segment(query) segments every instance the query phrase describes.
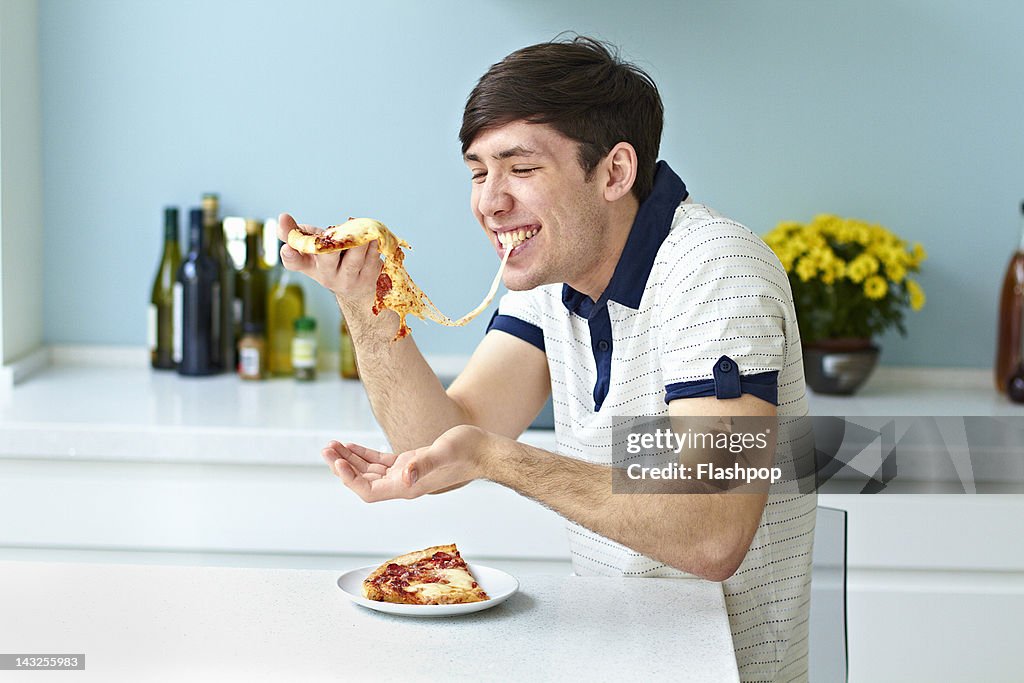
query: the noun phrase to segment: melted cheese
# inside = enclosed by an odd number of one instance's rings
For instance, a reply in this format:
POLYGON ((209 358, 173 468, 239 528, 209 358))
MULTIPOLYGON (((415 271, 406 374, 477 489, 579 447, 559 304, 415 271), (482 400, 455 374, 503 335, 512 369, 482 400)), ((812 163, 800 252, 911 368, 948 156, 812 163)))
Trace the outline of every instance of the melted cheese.
POLYGON ((410 592, 415 592, 428 599, 434 599, 439 596, 467 592, 475 590, 473 586, 473 578, 467 571, 458 569, 440 569, 437 573, 449 583, 427 583, 409 587, 410 592))

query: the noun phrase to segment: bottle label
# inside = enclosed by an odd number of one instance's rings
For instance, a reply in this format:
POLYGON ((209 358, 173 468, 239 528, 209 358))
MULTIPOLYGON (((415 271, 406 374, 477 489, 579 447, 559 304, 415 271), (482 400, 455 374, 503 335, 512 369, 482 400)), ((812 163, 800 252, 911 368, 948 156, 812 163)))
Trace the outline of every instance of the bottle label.
POLYGON ((316 343, 314 339, 295 337, 292 341, 292 363, 294 368, 314 368, 316 365, 316 343))
POLYGON ((158 326, 158 309, 156 304, 150 303, 148 307, 147 326, 147 343, 151 353, 157 349, 158 341, 157 324, 158 326))
POLYGON ((173 287, 173 349, 172 356, 175 363, 180 363, 183 356, 183 286, 180 282, 176 282, 173 287))
POLYGON ((261 361, 259 348, 243 346, 239 348, 239 373, 244 377, 259 377, 261 373, 261 361))

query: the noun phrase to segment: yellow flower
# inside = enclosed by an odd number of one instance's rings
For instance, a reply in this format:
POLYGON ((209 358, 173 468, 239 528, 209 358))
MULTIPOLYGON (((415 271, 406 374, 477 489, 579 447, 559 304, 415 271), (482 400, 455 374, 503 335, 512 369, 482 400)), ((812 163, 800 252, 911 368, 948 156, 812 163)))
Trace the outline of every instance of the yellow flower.
POLYGON ((927 259, 927 254, 923 246, 919 243, 915 243, 912 250, 912 265, 916 267, 920 265, 920 263, 927 259))
POLYGON ((863 281, 868 277, 877 273, 879 268, 879 263, 877 258, 870 254, 865 252, 854 258, 848 265, 846 271, 846 275, 853 283, 859 283, 863 281))
POLYGON ((886 272, 889 278, 895 283, 901 282, 906 277, 906 268, 899 262, 890 261, 886 263, 886 272))
POLYGON ((885 297, 888 291, 888 286, 886 280, 880 276, 876 275, 872 275, 864 281, 864 294, 870 299, 879 300, 885 297))
POLYGON ((924 305, 926 301, 926 297, 924 292, 920 285, 915 281, 908 278, 905 284, 907 290, 909 294, 911 308, 915 311, 919 311, 924 305))
POLYGON ((796 268, 796 272, 798 276, 802 281, 806 282, 812 279, 817 273, 817 264, 815 260, 809 256, 805 256, 798 261, 796 268))

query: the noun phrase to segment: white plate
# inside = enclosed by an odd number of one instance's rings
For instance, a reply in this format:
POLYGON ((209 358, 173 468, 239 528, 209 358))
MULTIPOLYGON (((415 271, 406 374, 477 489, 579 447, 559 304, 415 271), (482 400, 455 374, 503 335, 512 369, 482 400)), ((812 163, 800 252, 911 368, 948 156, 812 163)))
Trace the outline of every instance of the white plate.
POLYGON ((372 565, 347 571, 338 578, 337 583, 340 589, 356 604, 378 611, 397 615, 423 617, 435 617, 459 615, 480 611, 493 607, 505 601, 518 590, 519 584, 517 579, 504 571, 472 563, 467 563, 471 572, 480 586, 490 596, 490 600, 462 604, 440 605, 417 605, 401 604, 373 601, 362 596, 362 581, 380 565, 372 565))

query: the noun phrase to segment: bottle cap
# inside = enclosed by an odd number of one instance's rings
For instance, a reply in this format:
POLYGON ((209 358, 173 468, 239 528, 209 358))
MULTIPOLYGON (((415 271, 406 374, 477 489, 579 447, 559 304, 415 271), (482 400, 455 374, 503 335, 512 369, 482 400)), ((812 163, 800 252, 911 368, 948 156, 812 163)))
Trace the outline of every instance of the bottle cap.
POLYGON ((313 318, 306 315, 295 320, 294 327, 296 331, 316 331, 316 320, 313 318))
POLYGON ((264 323, 252 321, 244 323, 243 328, 243 333, 247 335, 262 335, 265 331, 265 327, 264 323))

